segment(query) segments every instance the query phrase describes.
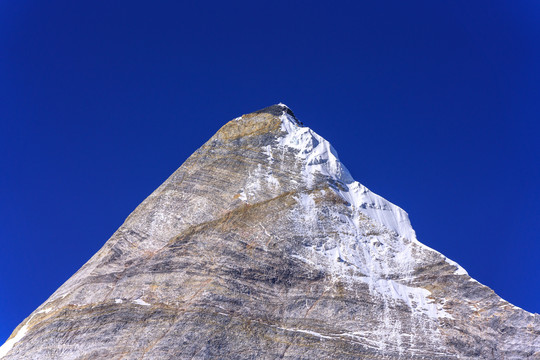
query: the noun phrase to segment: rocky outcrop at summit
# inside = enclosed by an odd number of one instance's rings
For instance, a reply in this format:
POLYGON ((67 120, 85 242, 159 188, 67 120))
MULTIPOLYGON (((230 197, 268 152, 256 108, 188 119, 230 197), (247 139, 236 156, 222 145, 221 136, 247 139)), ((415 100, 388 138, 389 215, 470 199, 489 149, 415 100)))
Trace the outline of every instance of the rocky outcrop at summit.
POLYGON ((491 289, 475 281, 458 265, 418 241, 405 212, 353 180, 329 143, 297 120, 291 110, 280 104, 234 119, 221 128, 131 214, 99 252, 14 330, 10 339, 0 348, 2 359, 402 359, 540 359, 540 316, 524 311, 499 298, 491 289))

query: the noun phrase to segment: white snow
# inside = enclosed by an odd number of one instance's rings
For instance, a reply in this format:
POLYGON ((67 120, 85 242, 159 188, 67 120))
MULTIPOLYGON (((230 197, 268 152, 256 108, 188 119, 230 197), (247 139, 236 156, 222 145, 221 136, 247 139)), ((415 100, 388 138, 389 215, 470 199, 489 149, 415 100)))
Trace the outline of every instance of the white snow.
POLYGON ((14 337, 6 341, 0 348, 0 358, 4 357, 13 347, 14 345, 24 337, 27 332, 28 328, 27 324, 26 324, 22 327, 21 327, 14 337))
POLYGON ((138 298, 140 299, 133 300, 132 302, 139 305, 145 306, 149 306, 152 305, 148 303, 144 301, 145 300, 138 298))
POLYGON ((268 173, 265 178, 268 184, 274 187, 279 187, 280 184, 278 179, 271 173, 268 173))
MULTIPOLYGON (((39 314, 46 314, 52 311, 52 308, 47 308, 36 312, 32 315, 29 318, 16 334, 15 336, 7 340, 0 348, 0 358, 2 358, 12 349, 15 344, 25 336, 28 330, 28 325, 32 318, 39 314)), ((63 298, 68 294, 66 293, 61 297, 63 298)))
POLYGON ((271 164, 274 162, 274 159, 271 148, 271 145, 268 145, 262 149, 264 153, 267 157, 268 162, 271 164))
POLYGON ((243 201, 246 202, 247 202, 247 197, 245 192, 244 191, 243 189, 238 195, 240 196, 238 198, 243 201))
POLYGON ((115 303, 118 304, 123 303, 123 300, 119 298, 117 298, 116 300, 115 298, 115 303))
POLYGON ((280 329, 287 331, 304 333, 315 336, 320 338, 329 339, 334 339, 335 337, 323 335, 319 333, 313 331, 301 329, 286 328, 282 327, 277 327, 280 329))
POLYGON ((329 142, 307 127, 300 127, 289 114, 284 113, 281 117, 282 123, 282 130, 288 134, 279 140, 280 145, 289 147, 299 150, 298 156, 304 159, 306 165, 304 171, 304 178, 308 179, 308 187, 315 172, 327 176, 346 186, 347 190, 336 189, 341 197, 349 203, 352 207, 402 236, 411 240, 417 239, 405 211, 381 197, 373 193, 363 185, 353 180, 352 176, 346 168, 340 161, 336 152, 329 142))
MULTIPOLYGON (((339 240, 329 237, 321 248, 314 246, 305 251, 312 251, 308 257, 297 254, 293 256, 303 261, 315 258, 322 267, 330 269, 332 274, 342 279, 352 279, 368 283, 370 291, 375 291, 387 301, 399 300, 404 302, 416 312, 420 312, 434 319, 442 317, 452 318, 443 309, 432 301, 428 290, 405 285, 412 277, 415 261, 412 251, 436 251, 421 243, 417 239, 406 212, 354 180, 349 172, 339 159, 337 153, 329 142, 307 127, 300 126, 296 120, 284 110, 281 116, 283 136, 278 139, 279 146, 297 149, 297 155, 303 163, 302 176, 308 189, 313 188, 316 174, 328 177, 332 188, 351 208, 352 218, 339 214, 332 214, 341 225, 339 240), (390 273, 402 273, 402 278, 394 280, 387 278, 390 273), (371 220, 371 229, 366 230, 366 217, 371 220)), ((296 197, 300 211, 295 215, 301 217, 306 230, 317 225, 317 211, 311 193, 301 193, 296 197)), ((466 271, 452 260, 445 258, 448 263, 456 267, 455 275, 467 275, 466 271)))
POLYGON ((446 262, 456 267, 456 269, 454 273, 457 275, 468 275, 468 272, 456 262, 449 259, 450 258, 445 258, 446 262))

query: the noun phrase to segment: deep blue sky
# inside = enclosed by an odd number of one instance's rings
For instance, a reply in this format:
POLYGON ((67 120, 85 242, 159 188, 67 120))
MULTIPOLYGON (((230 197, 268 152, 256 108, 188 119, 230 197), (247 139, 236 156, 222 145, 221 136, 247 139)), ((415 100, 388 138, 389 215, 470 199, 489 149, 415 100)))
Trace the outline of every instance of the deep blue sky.
POLYGON ((354 177, 369 188, 407 210, 420 240, 461 264, 476 279, 494 289, 503 298, 527 310, 540 313, 540 124, 540 4, 537 0, 379 1, 322 2, 306 1, 193 2, 81 1, 43 1, 3 0, 0 9, 0 341, 94 254, 121 224, 128 214, 221 126, 234 117, 279 102, 287 103, 304 123, 332 142, 354 177))

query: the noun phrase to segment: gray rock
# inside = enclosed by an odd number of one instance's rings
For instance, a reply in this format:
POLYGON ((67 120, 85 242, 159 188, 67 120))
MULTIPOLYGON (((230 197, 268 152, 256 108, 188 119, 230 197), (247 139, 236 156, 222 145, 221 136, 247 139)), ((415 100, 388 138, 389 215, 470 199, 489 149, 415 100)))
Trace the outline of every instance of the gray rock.
POLYGON ((9 340, 0 349, 4 359, 369 359, 540 359, 540 315, 526 312, 501 299, 492 290, 470 278, 460 266, 418 241, 405 212, 353 180, 328 142, 297 121, 291 110, 281 104, 230 121, 199 149, 128 217, 122 226, 87 263, 15 329, 9 340))

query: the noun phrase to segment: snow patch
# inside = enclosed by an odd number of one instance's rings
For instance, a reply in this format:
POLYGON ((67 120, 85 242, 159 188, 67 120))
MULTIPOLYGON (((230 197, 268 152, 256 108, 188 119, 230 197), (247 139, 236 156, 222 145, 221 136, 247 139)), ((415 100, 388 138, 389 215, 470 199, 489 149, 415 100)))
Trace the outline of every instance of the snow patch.
POLYGON ((139 305, 145 306, 149 306, 152 305, 148 303, 144 301, 145 300, 138 298, 140 299, 133 300, 132 302, 139 305))
POLYGON ((247 202, 247 198, 246 194, 243 189, 242 189, 240 193, 238 194, 239 196, 237 197, 241 200, 245 202, 247 202))
POLYGON ((2 358, 12 349, 15 344, 16 343, 22 339, 26 334, 29 327, 25 324, 16 334, 15 336, 7 340, 0 348, 0 358, 2 358))
POLYGON ((459 275, 468 275, 468 272, 456 262, 449 259, 450 258, 445 258, 445 261, 450 264, 456 267, 456 269, 454 272, 454 274, 459 275))
MULTIPOLYGON (((364 282, 369 285, 370 291, 375 291, 388 301, 400 300, 404 302, 415 312, 420 312, 434 319, 442 317, 452 318, 440 305, 434 303, 430 297, 431 293, 426 289, 406 285, 407 281, 412 279, 415 261, 411 248, 437 252, 418 241, 407 214, 404 210, 371 191, 353 179, 350 173, 340 161, 336 152, 329 142, 307 127, 302 126, 284 110, 281 116, 281 129, 284 135, 278 139, 279 146, 297 150, 296 155, 302 162, 302 177, 308 190, 313 188, 316 176, 325 176, 334 192, 340 196, 351 209, 352 218, 341 214, 332 214, 342 229, 337 239, 330 237, 324 241, 324 246, 310 246, 305 251, 312 251, 310 256, 294 255, 297 259, 308 262, 307 257, 314 259, 322 267, 338 278, 364 282), (390 273, 401 274, 402 278, 393 280, 388 278, 390 273), (372 229, 365 229, 366 217, 371 219, 372 229)), ((301 193, 296 198, 299 209, 296 215, 302 218, 307 230, 311 227, 318 226, 317 208, 310 193, 301 193)), ((455 275, 467 275, 466 271, 455 262, 446 258, 447 262, 456 267, 455 275)))
POLYGON ((294 329, 290 328, 278 327, 280 329, 287 331, 304 333, 307 334, 321 338, 328 339, 334 339, 335 337, 323 335, 319 333, 313 331, 301 329, 294 329))
POLYGON ((271 145, 266 145, 268 146, 263 147, 263 153, 267 156, 267 160, 271 165, 274 161, 274 159, 271 148, 271 145))
POLYGON ((268 184, 274 187, 278 187, 280 184, 278 180, 273 174, 269 173, 270 174, 267 174, 265 178, 268 184))
MULTIPOLYGON (((42 313, 46 314, 52 311, 52 308, 47 308, 36 312, 32 315, 30 317, 26 322, 26 324, 22 326, 15 336, 7 340, 0 348, 0 358, 2 358, 12 349, 14 345, 24 337, 28 331, 28 325, 34 316, 42 313)), ((65 294, 60 297, 63 298, 68 295, 65 294)))

